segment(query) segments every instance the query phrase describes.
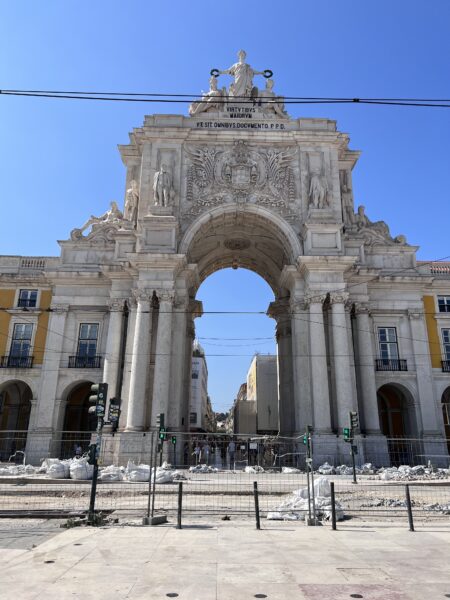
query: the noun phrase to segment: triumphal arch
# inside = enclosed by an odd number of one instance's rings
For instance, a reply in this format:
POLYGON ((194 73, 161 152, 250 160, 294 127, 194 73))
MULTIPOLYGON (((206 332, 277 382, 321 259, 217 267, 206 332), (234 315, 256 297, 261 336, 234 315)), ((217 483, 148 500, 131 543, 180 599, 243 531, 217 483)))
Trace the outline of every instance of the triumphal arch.
POLYGON ((44 273, 53 288, 46 346, 53 351, 45 355, 30 418, 30 429, 52 433, 63 429, 69 394, 78 381, 57 356, 71 354, 79 321, 98 319, 102 361, 94 380, 108 382, 110 395, 121 399, 121 415, 115 443, 125 448, 137 435, 155 425, 157 414, 164 413, 166 427, 174 432, 189 430, 189 398, 194 320, 203 313, 197 290, 207 276, 224 267, 247 268, 263 277, 272 288, 275 299, 267 313, 275 320, 279 360, 279 434, 293 437, 312 424, 316 440, 327 442, 327 457, 342 447, 342 429, 348 425, 348 411, 358 410, 361 434, 370 441, 365 458, 381 464, 389 432, 383 424, 393 395, 403 396, 402 435, 422 438, 443 436, 444 427, 439 403, 444 383, 437 384, 430 357, 423 296, 433 280, 419 269, 415 259, 416 247, 409 245, 403 235, 392 236, 384 221, 372 222, 361 205, 355 211, 352 172, 360 153, 349 148, 349 136, 337 130, 335 121, 322 118, 291 118, 283 98, 275 91, 271 71, 252 69, 243 50, 230 68, 210 70, 210 89, 189 106, 189 117, 178 114, 149 115, 130 135, 129 144, 118 146, 127 171, 123 212, 115 201, 100 217, 91 217, 61 242, 61 259, 44 273), (395 329, 397 347, 388 338, 395 329), (380 414, 380 400, 388 407, 380 414))

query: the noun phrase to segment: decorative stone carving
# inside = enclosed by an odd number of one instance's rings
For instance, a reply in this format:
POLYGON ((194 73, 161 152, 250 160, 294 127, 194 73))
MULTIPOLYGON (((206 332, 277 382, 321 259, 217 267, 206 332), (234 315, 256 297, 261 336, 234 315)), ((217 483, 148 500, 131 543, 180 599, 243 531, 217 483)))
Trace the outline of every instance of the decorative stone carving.
POLYGON ((268 111, 273 111, 276 116, 283 118, 289 118, 287 113, 284 107, 284 101, 282 97, 276 95, 273 91, 273 87, 274 83, 273 79, 267 79, 266 84, 266 88, 260 91, 258 97, 259 101, 258 104, 268 111))
POLYGON ((383 221, 372 222, 366 215, 364 206, 360 205, 356 214, 354 222, 358 233, 363 235, 367 244, 372 245, 386 244, 390 245, 395 244, 405 245, 407 243, 404 235, 400 235, 392 238, 388 225, 383 221))
POLYGON ((250 65, 245 62, 246 57, 246 53, 243 49, 238 52, 238 62, 232 65, 229 69, 218 71, 218 74, 227 74, 233 76, 234 80, 230 86, 228 92, 230 97, 245 98, 256 97, 258 94, 258 90, 253 85, 253 77, 256 75, 264 75, 265 71, 255 71, 250 65))
POLYGON ((328 186, 325 177, 316 172, 312 172, 310 176, 309 195, 310 202, 310 206, 317 209, 322 209, 328 207, 329 203, 328 192, 328 186))
POLYGON ((123 298, 114 298, 109 300, 109 306, 110 312, 120 312, 123 310, 125 299, 123 298))
POLYGON ((173 302, 175 298, 175 292, 174 290, 162 289, 158 289, 160 290, 155 290, 155 292, 160 302, 166 301, 167 302, 173 302))
POLYGON ((132 180, 130 183, 130 188, 126 192, 126 196, 124 214, 124 220, 131 222, 135 228, 137 220, 139 197, 139 189, 136 180, 132 180))
POLYGON ((357 302, 353 304, 354 308, 355 314, 365 314, 370 315, 370 308, 368 304, 364 303, 357 302))
POLYGON ((250 242, 248 239, 238 238, 234 238, 230 239, 226 239, 224 242, 224 245, 227 249, 235 251, 240 250, 244 250, 250 247, 250 242))
POLYGON ((347 292, 331 292, 329 295, 329 299, 331 304, 335 303, 339 303, 346 304, 349 298, 349 293, 347 292))
POLYGON ((348 170, 340 170, 339 172, 342 210, 343 220, 345 224, 350 226, 354 223, 355 219, 354 207, 352 191, 350 186, 349 175, 348 170))
POLYGON ((189 115, 194 116, 202 112, 222 110, 227 97, 226 90, 227 89, 217 90, 217 79, 215 76, 211 76, 210 81, 210 89, 207 93, 202 95, 202 101, 192 103, 189 108, 189 115))
POLYGON ((159 171, 156 171, 153 181, 153 188, 155 205, 165 207, 169 206, 174 196, 174 191, 172 181, 172 174, 170 169, 164 164, 162 164, 159 171))
POLYGON ((133 297, 137 303, 141 303, 146 302, 150 303, 152 299, 153 295, 153 291, 152 290, 142 289, 133 289, 132 292, 133 297))
POLYGON ((54 313, 61 314, 62 314, 66 313, 69 309, 70 305, 69 304, 61 303, 52 303, 50 307, 50 311, 54 313))
POLYGON ((123 223, 123 214, 119 209, 116 202, 112 200, 109 210, 99 217, 91 216, 82 227, 73 229, 70 234, 71 240, 76 241, 84 239, 89 240, 95 240, 99 233, 100 233, 102 237, 111 236, 111 232, 115 232, 123 223), (92 230, 88 236, 83 236, 83 232, 90 226, 92 226, 92 230))
POLYGON ((309 307, 312 304, 323 304, 327 298, 327 294, 325 293, 316 292, 310 291, 305 297, 305 308, 309 307))
POLYGON ((190 164, 187 175, 187 200, 193 205, 188 209, 191 214, 196 215, 208 208, 230 202, 243 203, 252 202, 278 209, 287 209, 290 202, 295 199, 296 191, 293 169, 291 165, 297 149, 290 146, 279 150, 254 148, 248 145, 245 141, 239 140, 230 148, 220 148, 208 146, 191 146, 185 149, 190 164))

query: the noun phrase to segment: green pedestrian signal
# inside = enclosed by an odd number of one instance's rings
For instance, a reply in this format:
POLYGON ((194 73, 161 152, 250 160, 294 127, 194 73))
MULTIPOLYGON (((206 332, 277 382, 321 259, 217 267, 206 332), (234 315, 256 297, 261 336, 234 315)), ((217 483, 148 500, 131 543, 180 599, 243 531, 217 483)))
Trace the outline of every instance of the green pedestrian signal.
POLYGON ((343 435, 344 441, 349 442, 351 441, 351 429, 349 428, 343 428, 343 435))
POLYGON ((163 427, 162 426, 159 430, 159 439, 163 441, 165 441, 167 438, 166 429, 163 427))
POLYGON ((171 442, 173 445, 177 445, 175 444, 177 443, 176 436, 172 436, 171 438, 171 442))
POLYGON ((305 434, 303 436, 303 444, 306 445, 307 445, 308 441, 308 436, 309 435, 305 434))

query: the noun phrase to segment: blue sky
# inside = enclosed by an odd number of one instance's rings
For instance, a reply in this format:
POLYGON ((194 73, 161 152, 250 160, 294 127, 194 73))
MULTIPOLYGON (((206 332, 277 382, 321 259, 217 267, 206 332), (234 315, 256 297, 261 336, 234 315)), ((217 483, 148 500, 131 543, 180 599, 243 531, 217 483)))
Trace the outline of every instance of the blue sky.
MULTIPOLYGON (((265 0, 214 2, 209 0, 119 1, 4 1, 0 1, 0 88, 185 93, 196 93, 208 88, 209 69, 231 66, 240 47, 246 49, 252 67, 273 70, 276 90, 289 96, 450 98, 449 58, 450 54, 450 2, 446 0, 420 1, 408 0, 288 0, 280 4, 265 0)), ((129 130, 142 124, 145 113, 186 112, 186 105, 102 103, 98 102, 23 98, 0 96, 0 139, 1 189, 0 254, 57 255, 57 239, 67 239, 70 229, 83 223, 88 215, 104 213, 111 198, 123 203, 124 171, 116 145, 127 142, 129 130)), ((339 129, 350 134, 352 148, 363 151, 354 173, 355 203, 365 205, 369 218, 387 220, 393 234, 405 233, 410 243, 420 245, 419 259, 435 259, 450 255, 448 235, 450 109, 323 105, 290 106, 291 115, 336 118, 339 129)), ((251 273, 222 271, 209 278, 198 291, 206 310, 265 310, 272 295, 267 285, 251 273)), ((252 352, 273 350, 273 345, 251 340, 235 351, 249 356, 236 358, 210 357, 210 393, 218 409, 229 405, 246 373, 252 352)), ((204 317, 196 322, 201 337, 264 337, 274 335, 273 321, 265 317, 204 317)), ((225 348, 204 344, 207 353, 229 353, 230 341, 225 348)))

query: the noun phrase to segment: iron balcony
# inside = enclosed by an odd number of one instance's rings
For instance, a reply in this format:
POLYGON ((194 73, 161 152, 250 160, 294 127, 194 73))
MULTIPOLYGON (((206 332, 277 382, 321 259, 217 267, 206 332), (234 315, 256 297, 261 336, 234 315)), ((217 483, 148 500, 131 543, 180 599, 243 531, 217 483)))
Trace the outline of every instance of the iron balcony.
POLYGON ((407 364, 407 359, 395 359, 377 358, 375 362, 376 362, 376 371, 408 371, 407 364))
POLYGON ((100 368, 102 356, 98 355, 90 356, 83 356, 78 355, 74 356, 69 356, 69 360, 68 365, 69 368, 100 368))
POLYGON ((0 367, 3 368, 31 368, 33 364, 33 356, 12 356, 1 356, 0 367))

